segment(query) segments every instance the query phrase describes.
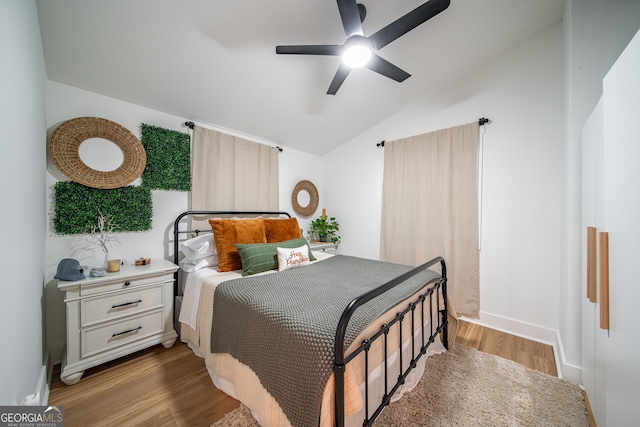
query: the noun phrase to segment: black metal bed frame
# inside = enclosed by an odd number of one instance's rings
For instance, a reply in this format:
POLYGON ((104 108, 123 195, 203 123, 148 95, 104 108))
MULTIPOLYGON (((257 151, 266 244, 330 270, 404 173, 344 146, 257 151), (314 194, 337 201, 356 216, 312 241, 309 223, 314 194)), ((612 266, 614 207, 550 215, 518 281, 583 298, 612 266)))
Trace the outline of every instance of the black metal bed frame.
POLYGON ((345 419, 344 406, 344 377, 347 364, 363 351, 365 360, 364 368, 365 390, 364 411, 365 415, 363 426, 371 426, 384 408, 390 404, 392 397, 403 384, 411 371, 417 367, 417 363, 426 353, 428 348, 435 340, 438 334, 443 333, 443 346, 448 350, 448 311, 446 287, 446 266, 445 261, 442 257, 438 257, 352 300, 343 313, 336 331, 334 346, 335 406, 335 423, 337 427, 343 427, 345 419), (361 344, 349 354, 345 355, 344 341, 348 323, 351 317, 358 307, 423 271, 438 263, 441 267, 441 278, 425 282, 422 289, 432 284, 425 292, 421 294, 402 311, 396 314, 395 318, 387 324, 382 325, 381 329, 369 338, 363 340, 361 344), (369 368, 368 363, 370 346, 378 339, 383 339, 384 353, 383 363, 385 392, 379 404, 369 419, 369 368), (388 378, 389 374, 388 357, 388 334, 392 327, 397 324, 399 329, 399 373, 397 383, 389 389, 388 378), (411 360, 407 369, 403 371, 403 346, 402 327, 406 316, 410 313, 411 326, 411 360), (419 313, 421 345, 419 352, 416 356, 415 339, 416 311, 419 307, 419 313), (428 299, 428 311, 430 330, 430 335, 425 338, 425 303, 428 299), (434 294, 435 294, 438 325, 434 328, 432 315, 434 294), (442 291, 442 309, 438 288, 442 291))
MULTIPOLYGON (((335 409, 335 423, 337 427, 344 427, 345 416, 344 405, 345 396, 344 391, 345 381, 344 377, 347 364, 364 351, 365 362, 365 397, 364 404, 365 418, 362 426, 371 426, 385 407, 389 405, 392 397, 404 383, 406 379, 438 335, 442 333, 442 341, 445 348, 449 349, 448 336, 448 315, 446 266, 444 258, 437 257, 352 300, 344 310, 336 330, 334 345, 335 409), (396 314, 395 318, 382 326, 380 330, 365 340, 349 354, 345 356, 345 335, 349 321, 357 308, 396 286, 400 285, 408 279, 439 263, 441 270, 440 278, 424 282, 420 295, 402 311, 396 314), (378 339, 383 339, 384 357, 383 362, 385 394, 369 418, 369 371, 368 363, 370 346, 378 339), (388 380, 388 334, 396 324, 399 329, 399 373, 397 383, 389 389, 388 380), (403 370, 403 347, 402 326, 408 314, 411 322, 411 360, 407 368, 403 370), (421 345, 417 356, 415 345, 415 329, 416 317, 419 317, 421 345), (428 303, 429 328, 429 336, 425 336, 425 307, 428 303), (434 293, 437 317, 437 327, 433 323, 434 293), (419 316, 415 315, 418 309, 419 316)), ((179 230, 180 221, 187 216, 203 216, 222 215, 245 216, 273 215, 291 217, 288 212, 236 211, 187 211, 180 214, 174 222, 174 264, 179 265, 179 234, 192 234, 211 233, 211 230, 179 230)), ((178 273, 176 270, 174 284, 174 298, 178 293, 178 273)))

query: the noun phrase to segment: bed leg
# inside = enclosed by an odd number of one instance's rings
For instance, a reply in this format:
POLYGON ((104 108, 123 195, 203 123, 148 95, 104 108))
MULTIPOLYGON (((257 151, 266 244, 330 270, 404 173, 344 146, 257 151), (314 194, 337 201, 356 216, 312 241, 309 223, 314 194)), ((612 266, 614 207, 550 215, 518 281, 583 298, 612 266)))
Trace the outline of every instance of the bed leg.
POLYGON ((449 346, 448 325, 448 318, 447 311, 446 309, 442 311, 442 315, 444 319, 443 328, 443 336, 442 338, 444 347, 448 350, 449 350, 449 346))
POLYGON ((334 412, 335 410, 335 427, 344 427, 344 403, 345 399, 344 392, 344 378, 345 368, 344 364, 334 364, 335 404, 334 412))
POLYGON ((442 291, 444 308, 443 313, 443 329, 444 335, 443 340, 443 344, 446 349, 449 350, 449 342, 448 307, 447 290, 447 286, 446 267, 443 259, 442 264, 442 291))

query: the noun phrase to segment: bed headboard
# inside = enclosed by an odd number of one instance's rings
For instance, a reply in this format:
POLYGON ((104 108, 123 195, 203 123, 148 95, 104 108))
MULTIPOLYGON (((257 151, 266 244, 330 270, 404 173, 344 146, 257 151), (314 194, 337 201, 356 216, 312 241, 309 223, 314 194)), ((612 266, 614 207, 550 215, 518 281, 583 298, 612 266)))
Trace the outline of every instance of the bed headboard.
MULTIPOLYGON (((184 218, 203 217, 198 220, 213 218, 255 217, 262 216, 285 216, 291 218, 290 214, 286 212, 260 211, 185 211, 175 218, 173 231, 174 263, 179 266, 179 243, 181 234, 193 234, 197 235, 205 233, 212 233, 211 229, 180 230, 180 223, 184 218)), ((174 275, 174 296, 179 294, 178 289, 179 284, 178 277, 178 271, 174 275)))

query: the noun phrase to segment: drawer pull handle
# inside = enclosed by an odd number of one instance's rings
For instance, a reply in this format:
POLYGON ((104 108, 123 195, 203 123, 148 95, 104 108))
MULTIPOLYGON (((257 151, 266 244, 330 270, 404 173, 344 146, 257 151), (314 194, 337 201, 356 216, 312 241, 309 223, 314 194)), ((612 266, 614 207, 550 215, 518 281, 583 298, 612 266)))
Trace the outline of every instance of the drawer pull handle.
POLYGON ((140 326, 138 327, 124 331, 118 333, 114 333, 112 336, 112 338, 113 338, 126 334, 138 331, 139 330, 143 328, 140 326))
POLYGON ((137 304, 142 302, 141 298, 136 301, 133 301, 120 304, 114 305, 112 305, 112 309, 116 309, 117 308, 126 306, 131 305, 137 304))
POLYGON ((130 281, 126 281, 124 284, 125 288, 126 287, 130 286, 131 282, 130 281))

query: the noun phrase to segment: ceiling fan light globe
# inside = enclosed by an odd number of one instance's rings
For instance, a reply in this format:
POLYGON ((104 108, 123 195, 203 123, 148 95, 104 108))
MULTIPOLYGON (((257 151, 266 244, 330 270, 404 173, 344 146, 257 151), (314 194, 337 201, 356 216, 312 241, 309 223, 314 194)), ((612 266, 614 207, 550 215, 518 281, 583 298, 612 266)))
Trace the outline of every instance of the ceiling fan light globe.
POLYGON ((367 46, 361 45, 353 45, 344 51, 343 56, 343 62, 348 66, 352 68, 356 68, 361 67, 367 64, 371 57, 371 50, 367 46))

